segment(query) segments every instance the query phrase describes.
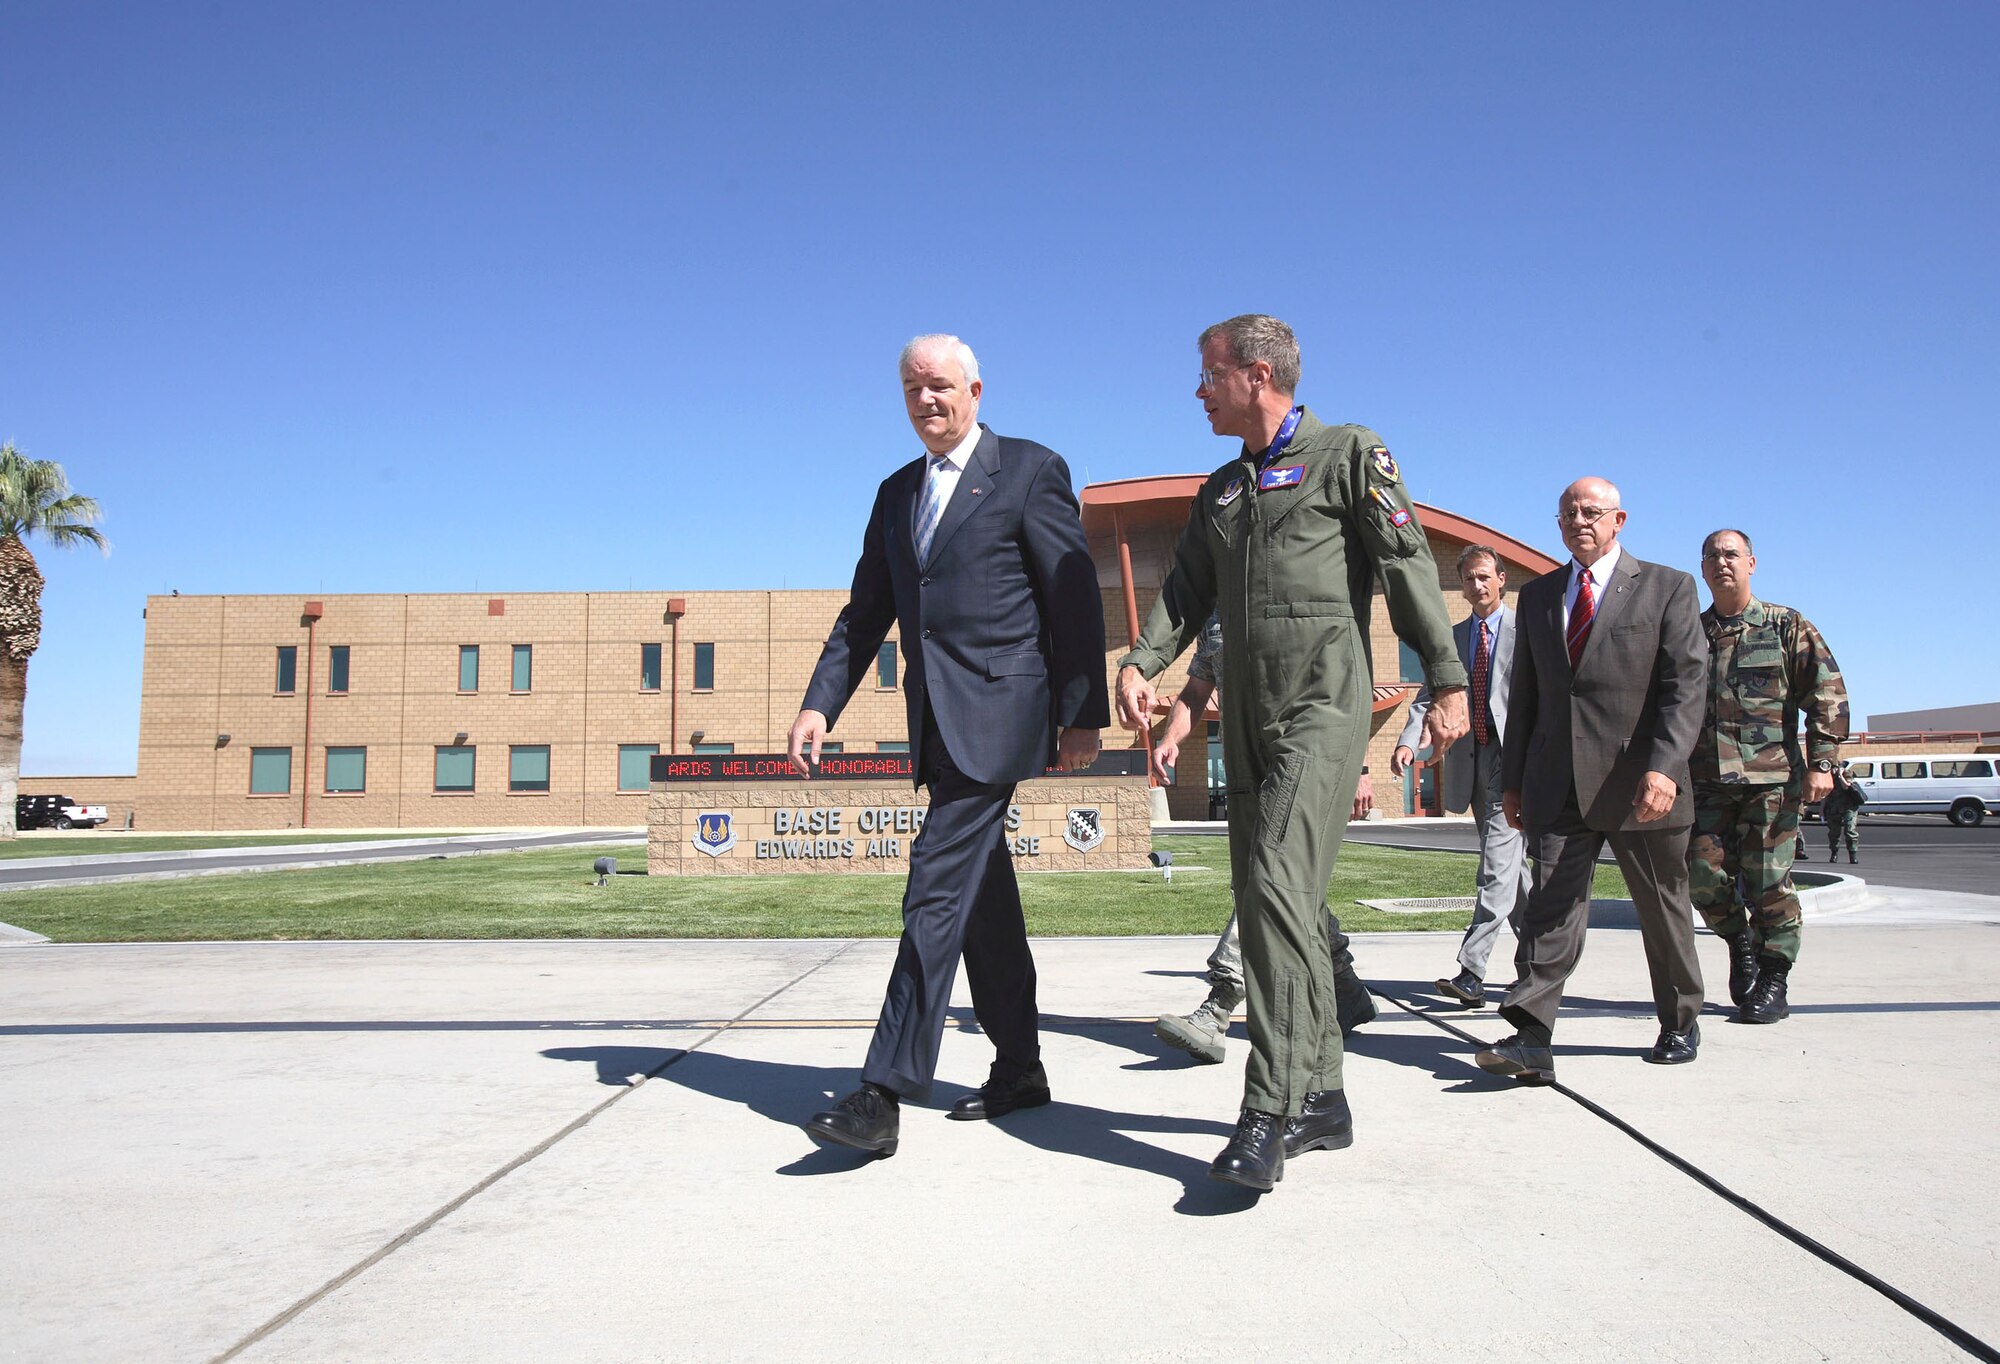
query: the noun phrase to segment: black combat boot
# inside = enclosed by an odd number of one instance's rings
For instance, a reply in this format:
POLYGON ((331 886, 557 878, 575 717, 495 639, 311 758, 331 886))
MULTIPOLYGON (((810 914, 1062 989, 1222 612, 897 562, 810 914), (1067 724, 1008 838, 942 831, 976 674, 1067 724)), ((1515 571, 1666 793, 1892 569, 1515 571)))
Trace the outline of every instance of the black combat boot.
POLYGON ((1756 944, 1748 928, 1735 935, 1721 935, 1728 948, 1730 964, 1728 987, 1731 1000, 1740 1007, 1746 1003, 1757 985, 1758 977, 1758 954, 1756 944))
POLYGON ((1848 856, 1848 860, 1850 864, 1858 864, 1858 855, 1852 850, 1850 850, 1848 856))
POLYGON ((1788 1017, 1787 978, 1791 965, 1784 957, 1772 954, 1760 954, 1757 959, 1758 977, 1756 987, 1739 1009, 1739 1022, 1761 1024, 1774 1023, 1788 1017))
POLYGON ((1348 965, 1335 973, 1335 985, 1337 1024, 1344 1035, 1352 1033, 1356 1028, 1374 1020, 1378 1015, 1378 1010, 1371 992, 1360 979, 1352 966, 1348 965))
POLYGON ((1270 1191, 1283 1176, 1285 1149, 1283 1134, 1285 1119, 1280 1115, 1244 1107, 1232 1138, 1209 1168, 1211 1177, 1240 1185, 1261 1192, 1270 1191))

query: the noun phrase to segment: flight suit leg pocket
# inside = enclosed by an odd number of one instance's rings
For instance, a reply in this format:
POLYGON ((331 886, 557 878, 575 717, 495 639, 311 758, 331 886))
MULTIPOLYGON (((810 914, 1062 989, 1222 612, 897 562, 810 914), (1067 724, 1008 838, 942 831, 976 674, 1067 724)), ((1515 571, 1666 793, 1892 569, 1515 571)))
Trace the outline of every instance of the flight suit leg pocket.
POLYGON ((1290 754, 1276 760, 1259 791, 1259 814, 1258 841, 1266 849, 1274 849, 1282 846, 1290 825, 1292 814, 1309 759, 1299 754, 1290 754))

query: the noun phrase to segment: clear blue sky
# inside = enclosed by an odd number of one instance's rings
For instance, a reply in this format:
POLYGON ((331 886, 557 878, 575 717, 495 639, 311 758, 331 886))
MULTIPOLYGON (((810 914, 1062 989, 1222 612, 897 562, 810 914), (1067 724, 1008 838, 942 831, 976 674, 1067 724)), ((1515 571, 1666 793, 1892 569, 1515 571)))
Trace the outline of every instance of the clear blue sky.
POLYGON ((1990 3, 1202 5, 155 4, 14 0, 0 7, 0 431, 104 503, 113 555, 43 551, 48 628, 31 670, 25 772, 125 772, 134 768, 145 594, 844 586, 875 483, 914 452, 892 365, 909 334, 956 330, 981 352, 987 422, 1064 451, 1081 481, 1210 469, 1228 457, 1191 397, 1200 327, 1246 309, 1289 319, 1305 349, 1303 397, 1324 417, 1380 429, 1420 497, 1558 550, 1552 506, 1563 483, 1591 471, 1623 485, 1633 552, 1694 569, 1703 532, 1730 523, 1756 536, 1761 595, 1805 608, 1834 644, 1860 713, 2000 698, 1990 601, 2000 510, 1989 411, 2000 374, 2000 7, 1990 3))

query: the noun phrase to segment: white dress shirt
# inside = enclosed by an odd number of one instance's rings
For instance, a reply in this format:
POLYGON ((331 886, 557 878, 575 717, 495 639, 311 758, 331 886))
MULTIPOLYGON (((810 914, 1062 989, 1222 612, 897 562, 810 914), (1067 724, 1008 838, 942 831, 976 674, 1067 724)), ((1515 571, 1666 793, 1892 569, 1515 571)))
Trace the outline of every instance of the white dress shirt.
MULTIPOLYGON (((1615 541, 1602 558, 1588 568, 1592 576, 1594 602, 1601 608, 1606 585, 1610 580, 1622 553, 1622 548, 1615 541)), ((1569 566, 1570 574, 1563 605, 1563 624, 1566 638, 1572 613, 1581 585, 1580 573, 1583 566, 1573 559, 1569 566)))
MULTIPOLYGON (((938 513, 941 520, 972 453, 984 430, 980 424, 974 423, 956 446, 942 456, 935 456, 926 448, 925 456, 936 463, 936 478, 938 486, 938 513)), ((917 506, 922 504, 922 492, 920 488, 917 506)), ((927 468, 926 477, 932 476, 927 468)))

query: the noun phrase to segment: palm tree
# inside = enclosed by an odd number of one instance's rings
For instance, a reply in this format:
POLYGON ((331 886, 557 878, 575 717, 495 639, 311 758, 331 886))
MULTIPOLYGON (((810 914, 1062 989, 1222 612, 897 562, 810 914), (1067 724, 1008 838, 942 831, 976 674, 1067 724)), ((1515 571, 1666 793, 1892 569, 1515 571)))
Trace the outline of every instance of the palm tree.
POLYGON ((14 838, 28 660, 38 647, 41 625, 40 598, 45 582, 25 539, 38 534, 54 546, 66 548, 87 542, 109 552, 107 542, 95 525, 102 515, 94 499, 72 492, 62 467, 54 462, 27 458, 10 442, 0 444, 0 838, 14 838))

